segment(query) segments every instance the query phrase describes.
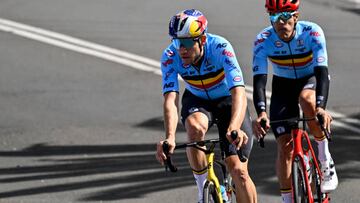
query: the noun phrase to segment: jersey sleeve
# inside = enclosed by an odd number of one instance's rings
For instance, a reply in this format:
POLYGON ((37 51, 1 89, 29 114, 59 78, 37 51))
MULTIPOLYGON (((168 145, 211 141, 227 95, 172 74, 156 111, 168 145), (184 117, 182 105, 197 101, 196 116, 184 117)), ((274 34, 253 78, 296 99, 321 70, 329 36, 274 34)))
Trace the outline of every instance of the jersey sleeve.
POLYGON ((226 40, 222 38, 222 41, 218 43, 216 47, 217 51, 220 55, 220 59, 222 63, 224 70, 225 78, 229 88, 230 89, 237 86, 245 86, 242 71, 235 55, 234 49, 233 48, 231 44, 226 40))
POLYGON ((268 72, 268 64, 266 51, 265 46, 265 41, 268 34, 269 36, 269 32, 267 31, 263 31, 262 33, 258 34, 254 42, 253 51, 253 66, 252 68, 253 72, 253 76, 260 74, 267 74, 268 72))
POLYGON ((164 51, 164 52, 161 59, 162 82, 162 93, 165 94, 168 92, 179 92, 178 74, 175 68, 174 57, 176 53, 170 49, 169 48, 164 51))
POLYGON ((310 30, 311 41, 311 45, 313 53, 314 66, 328 66, 328 58, 327 53, 325 36, 323 31, 320 26, 316 25, 314 26, 313 26, 311 32, 310 30))

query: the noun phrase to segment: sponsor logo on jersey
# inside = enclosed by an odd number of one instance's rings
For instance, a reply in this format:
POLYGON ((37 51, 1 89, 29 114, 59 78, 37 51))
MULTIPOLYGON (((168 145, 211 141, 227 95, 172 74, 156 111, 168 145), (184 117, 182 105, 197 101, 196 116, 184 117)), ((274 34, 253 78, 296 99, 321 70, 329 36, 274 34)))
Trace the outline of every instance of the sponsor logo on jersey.
POLYGON ((227 43, 219 43, 218 45, 217 43, 216 49, 221 48, 225 48, 227 45, 227 43))
POLYGON ((163 66, 166 67, 171 64, 173 63, 173 59, 169 59, 162 63, 163 66))
POLYGON ((306 51, 306 47, 301 47, 303 48, 299 48, 295 49, 295 51, 300 52, 305 52, 306 51))
POLYGON ((204 71, 208 72, 212 71, 215 67, 216 66, 211 65, 209 66, 204 68, 204 71))
POLYGON ((310 89, 314 88, 315 84, 312 83, 310 84, 305 85, 303 89, 310 89))
POLYGON ((261 39, 257 39, 254 43, 254 46, 256 46, 261 43, 265 41, 265 39, 263 38, 259 38, 261 39))
POLYGON ((283 47, 284 44, 280 41, 278 39, 276 42, 275 40, 275 45, 278 49, 279 48, 283 47))
POLYGON ((232 61, 227 58, 225 59, 225 63, 232 67, 233 68, 237 68, 237 66, 235 66, 235 65, 232 61))
POLYGON ((188 112, 190 113, 199 112, 199 109, 197 107, 193 107, 189 109, 188 112))
POLYGON ((234 57, 234 54, 232 52, 225 49, 224 49, 222 53, 224 55, 230 57, 234 57))
POLYGON ((165 83, 163 89, 170 88, 174 87, 175 83, 173 82, 168 82, 170 83, 165 83))
POLYGON ((322 35, 318 32, 316 31, 315 31, 314 32, 310 32, 310 36, 313 36, 318 37, 322 35))
POLYGON ((264 31, 266 32, 261 33, 261 36, 264 38, 266 38, 270 36, 271 34, 272 33, 268 31, 264 31))
POLYGON ((321 44, 321 41, 316 39, 312 39, 312 42, 317 44, 321 44))
POLYGON ((172 50, 168 49, 166 51, 166 55, 169 57, 171 57, 175 55, 175 54, 172 50))
POLYGON ((241 82, 242 81, 242 77, 240 76, 235 76, 233 79, 233 81, 237 82, 241 82))
POLYGON ((276 128, 276 132, 279 134, 281 134, 285 132, 285 127, 284 126, 280 126, 276 128))
POLYGON ((320 55, 317 59, 317 62, 320 63, 324 62, 325 61, 325 57, 321 56, 320 55))
POLYGON ((172 67, 170 70, 166 72, 165 77, 165 81, 167 81, 172 73, 175 71, 172 67))
POLYGON ((190 64, 186 65, 182 64, 184 69, 186 69, 190 67, 192 65, 190 64))
POLYGON ((264 101, 261 101, 257 103, 257 106, 260 107, 265 107, 263 108, 264 110, 266 105, 264 101))
POLYGON ((297 39, 297 46, 299 47, 304 45, 304 40, 303 39, 299 39, 298 41, 297 39))
POLYGON ((303 32, 309 31, 312 30, 312 26, 308 26, 303 28, 303 32))

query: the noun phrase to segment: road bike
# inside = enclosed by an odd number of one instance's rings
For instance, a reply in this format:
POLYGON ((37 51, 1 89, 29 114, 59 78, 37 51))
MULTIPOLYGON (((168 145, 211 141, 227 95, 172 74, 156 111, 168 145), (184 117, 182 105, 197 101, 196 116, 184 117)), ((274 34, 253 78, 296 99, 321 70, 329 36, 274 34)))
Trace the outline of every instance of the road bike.
MULTIPOLYGON (((210 139, 206 140, 176 145, 175 150, 188 147, 193 147, 205 153, 206 154, 208 173, 207 179, 204 185, 203 190, 203 203, 222 203, 224 202, 221 191, 219 178, 223 180, 223 184, 228 199, 226 202, 236 203, 234 183, 233 185, 231 176, 226 168, 224 161, 225 157, 225 153, 221 150, 221 160, 215 159, 215 147, 217 143, 223 142, 219 139, 210 139), (214 167, 214 163, 220 166, 223 176, 218 178, 215 172, 214 167)), ((168 167, 171 172, 177 172, 177 167, 173 163, 170 155, 169 154, 169 147, 166 141, 163 144, 163 150, 167 158, 165 162, 166 171, 168 167)), ((242 153, 241 149, 237 151, 241 162, 245 162, 247 159, 242 153)), ((230 135, 234 141, 237 137, 237 132, 233 131, 230 135)))
MULTIPOLYGON (((281 120, 271 121, 270 124, 280 123, 280 122, 289 124, 291 128, 291 134, 293 141, 292 172, 292 187, 293 203, 328 203, 330 200, 328 193, 322 193, 320 187, 322 179, 322 172, 319 165, 319 162, 316 157, 312 146, 311 141, 306 130, 305 123, 307 121, 315 120, 316 118, 315 117, 311 118, 293 118, 281 120), (301 122, 303 122, 303 129, 300 129, 297 125, 301 122)), ((331 141, 330 133, 323 127, 323 122, 322 117, 318 115, 317 120, 318 120, 322 130, 325 134, 327 139, 331 141)), ((261 121, 261 125, 265 130, 266 121, 261 121)))

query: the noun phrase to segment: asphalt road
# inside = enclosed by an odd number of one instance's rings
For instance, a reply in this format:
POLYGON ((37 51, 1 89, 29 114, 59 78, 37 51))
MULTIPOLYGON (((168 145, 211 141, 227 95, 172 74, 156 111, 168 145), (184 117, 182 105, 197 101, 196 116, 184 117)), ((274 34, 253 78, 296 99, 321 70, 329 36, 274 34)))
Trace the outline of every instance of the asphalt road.
MULTIPOLYGON (((111 51, 62 38, 57 41, 55 35, 47 36, 33 30, 29 33, 13 25, 7 28, 1 20, 0 43, 0 202, 125 202, 129 203, 148 202, 196 202, 196 188, 184 154, 180 152, 174 159, 180 168, 178 174, 165 174, 163 169, 155 160, 155 143, 163 136, 161 79, 156 70, 162 50, 166 47, 170 40, 167 34, 168 19, 182 9, 195 7, 203 11, 209 20, 209 31, 225 36, 233 45, 244 73, 247 84, 251 87, 252 79, 251 72, 252 42, 256 34, 268 24, 262 1, 189 1, 158 0, 148 1, 85 0, 41 1, 2 0, 0 4, 0 19, 5 19, 63 34, 115 49, 111 51), (118 50, 138 55, 131 58, 118 50), (150 71, 139 70, 144 66, 150 71), (137 56, 149 58, 151 62, 137 56)), ((332 195, 332 202, 360 202, 360 153, 358 147, 360 143, 360 104, 359 83, 360 17, 355 5, 344 1, 302 0, 301 18, 317 22, 325 31, 330 59, 330 72, 332 76, 329 109, 334 112, 337 124, 333 129, 334 139, 331 149, 336 165, 340 182, 339 188, 332 195)), ((259 194, 259 202, 280 202, 274 167, 275 143, 273 136, 268 135, 265 149, 254 146, 250 163, 250 170, 259 194)), ((183 128, 179 125, 178 142, 186 141, 183 128)), ((208 137, 216 137, 215 132, 211 131, 208 137)))

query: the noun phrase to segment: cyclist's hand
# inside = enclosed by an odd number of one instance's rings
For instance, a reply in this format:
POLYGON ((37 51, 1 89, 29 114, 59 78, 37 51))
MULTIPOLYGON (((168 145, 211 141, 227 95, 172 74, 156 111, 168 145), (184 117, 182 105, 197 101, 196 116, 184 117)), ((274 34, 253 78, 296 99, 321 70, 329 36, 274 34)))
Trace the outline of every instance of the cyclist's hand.
POLYGON ((330 113, 323 109, 324 108, 319 107, 317 108, 316 109, 316 115, 321 115, 323 117, 323 121, 324 121, 323 125, 328 132, 331 133, 330 126, 333 119, 330 114, 330 113))
POLYGON ((248 137, 245 132, 239 129, 235 131, 237 131, 237 137, 236 139, 232 139, 231 134, 231 132, 234 130, 229 130, 226 135, 227 138, 229 142, 235 145, 237 150, 239 150, 243 144, 244 146, 248 141, 248 137))
POLYGON ((266 113, 264 112, 262 112, 257 119, 253 121, 253 129, 254 133, 257 138, 258 139, 263 138, 265 136, 267 132, 270 128, 270 122, 268 117, 266 113), (266 125, 265 129, 261 126, 261 122, 262 120, 266 121, 266 125))
POLYGON ((164 160, 166 160, 166 156, 163 150, 163 145, 164 141, 167 141, 169 146, 169 154, 172 154, 174 151, 176 145, 174 140, 168 139, 161 141, 157 143, 157 150, 156 157, 160 164, 163 165, 164 165, 164 160))

